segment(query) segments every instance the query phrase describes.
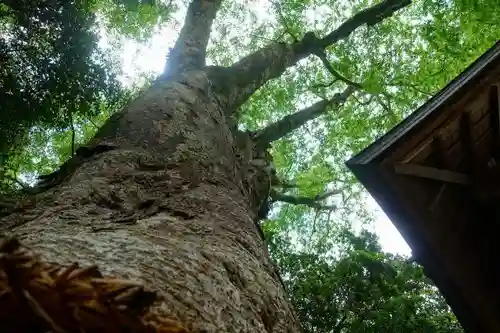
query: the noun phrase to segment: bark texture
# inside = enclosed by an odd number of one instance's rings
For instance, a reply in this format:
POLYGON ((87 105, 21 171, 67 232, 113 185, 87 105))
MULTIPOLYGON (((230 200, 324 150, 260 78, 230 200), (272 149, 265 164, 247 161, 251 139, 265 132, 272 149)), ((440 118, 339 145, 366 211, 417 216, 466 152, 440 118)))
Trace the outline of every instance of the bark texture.
POLYGON ((183 27, 175 44, 169 55, 169 60, 165 69, 164 78, 174 77, 185 71, 200 69, 204 69, 206 58, 206 50, 210 35, 210 30, 222 0, 193 0, 189 5, 183 27))
POLYGON ((264 245, 255 221, 262 199, 269 194, 269 175, 265 164, 247 135, 235 131, 226 121, 227 111, 222 109, 206 72, 197 70, 183 73, 177 79, 158 85, 108 120, 87 147, 78 151, 72 162, 53 175, 41 192, 34 195, 1 220, 3 228, 13 232, 27 245, 37 249, 47 260, 62 264, 78 261, 83 264, 97 264, 104 273, 139 281, 164 296, 154 310, 167 315, 175 315, 195 332, 298 332, 300 328, 280 281, 265 252, 264 245))
POLYGON ((373 26, 390 17, 396 12, 410 5, 413 0, 385 0, 373 6, 360 11, 344 22, 339 27, 322 38, 316 36, 314 32, 306 32, 302 39, 293 43, 272 43, 238 61, 228 68, 212 67, 212 72, 218 83, 218 88, 223 94, 221 101, 229 110, 236 111, 252 94, 269 81, 280 76, 289 68, 293 66, 299 61, 311 55, 316 55, 323 57, 326 48, 347 37, 362 25, 373 26))
POLYGON ((256 142, 257 147, 267 147, 271 143, 284 137, 293 131, 299 128, 309 121, 318 117, 326 113, 329 107, 338 107, 342 104, 355 92, 356 88, 353 86, 349 86, 343 91, 345 92, 335 94, 333 98, 329 100, 322 100, 295 113, 286 116, 275 123, 269 125, 256 133, 254 139, 256 142))
POLYGON ((322 39, 308 32, 302 40, 291 44, 274 43, 244 58, 228 68, 205 67, 206 50, 211 26, 220 5, 221 0, 193 0, 189 6, 185 24, 171 53, 166 71, 149 91, 109 119, 87 146, 78 148, 73 157, 56 172, 44 178, 27 199, 6 213, 0 203, 0 229, 14 233, 25 244, 39 251, 45 259, 64 266, 76 261, 83 265, 98 265, 103 274, 135 280, 160 293, 163 298, 154 311, 167 317, 176 316, 194 332, 299 332, 300 328, 279 277, 269 259, 257 220, 264 217, 273 179, 270 157, 266 150, 270 143, 325 112, 328 106, 342 103, 354 91, 352 86, 331 100, 317 103, 259 132, 250 134, 237 131, 234 119, 240 106, 259 88, 307 56, 322 53, 326 47, 347 36, 359 26, 375 24, 409 4, 412 0, 386 0, 357 14, 322 39))

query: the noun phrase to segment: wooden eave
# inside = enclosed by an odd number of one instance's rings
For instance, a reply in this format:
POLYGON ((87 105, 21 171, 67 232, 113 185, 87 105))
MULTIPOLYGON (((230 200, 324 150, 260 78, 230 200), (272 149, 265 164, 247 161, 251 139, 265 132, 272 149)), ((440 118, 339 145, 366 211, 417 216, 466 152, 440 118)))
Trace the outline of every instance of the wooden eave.
POLYGON ((467 332, 500 332, 500 263, 495 251, 495 241, 500 233, 500 223, 491 220, 493 215, 500 220, 500 197, 496 200, 495 188, 500 189, 500 120, 499 111, 500 59, 500 41, 496 44, 430 100, 385 135, 347 162, 348 166, 379 204, 399 230, 412 249, 413 255, 443 294, 467 332))

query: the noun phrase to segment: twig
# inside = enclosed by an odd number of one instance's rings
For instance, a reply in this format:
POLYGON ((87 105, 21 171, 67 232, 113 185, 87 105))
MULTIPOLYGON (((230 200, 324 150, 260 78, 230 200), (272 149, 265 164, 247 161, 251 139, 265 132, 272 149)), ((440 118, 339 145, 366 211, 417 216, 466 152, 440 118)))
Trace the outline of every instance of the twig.
POLYGON ((320 211, 321 210, 316 210, 315 216, 313 222, 311 233, 309 237, 308 245, 309 244, 311 244, 313 235, 315 234, 316 230, 316 224, 320 211))
POLYGON ((75 136, 76 136, 74 124, 72 111, 70 108, 68 111, 68 115, 72 132, 71 152, 71 156, 74 156, 75 152, 75 136))
POLYGON ((319 49, 314 52, 314 53, 322 62, 323 64, 326 68, 335 78, 344 82, 349 85, 357 88, 362 90, 366 90, 362 85, 347 78, 342 75, 337 71, 336 71, 326 57, 326 55, 323 49, 319 49))
POLYGON ((296 205, 304 205, 313 208, 323 210, 336 210, 338 206, 332 205, 324 205, 318 202, 331 195, 333 195, 330 192, 326 194, 316 196, 312 198, 308 197, 300 197, 288 195, 271 190, 271 197, 273 201, 280 201, 285 202, 296 205))
POLYGON ((400 82, 396 82, 389 84, 390 86, 401 87, 407 87, 412 89, 420 93, 429 97, 432 97, 433 95, 433 94, 427 91, 425 91, 418 87, 414 84, 401 82, 399 81, 400 82))
POLYGON ((292 30, 288 27, 287 22, 282 12, 280 4, 279 4, 276 2, 272 1, 272 3, 276 8, 277 13, 280 21, 284 28, 284 33, 286 33, 290 35, 295 43, 296 43, 300 40, 290 31, 292 30))

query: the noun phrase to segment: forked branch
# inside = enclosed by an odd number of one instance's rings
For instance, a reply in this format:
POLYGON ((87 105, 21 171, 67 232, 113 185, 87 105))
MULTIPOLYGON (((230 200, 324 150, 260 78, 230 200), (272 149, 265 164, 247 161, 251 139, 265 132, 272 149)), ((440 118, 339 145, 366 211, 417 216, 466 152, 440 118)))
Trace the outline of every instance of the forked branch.
POLYGON ((227 79, 231 78, 232 82, 231 98, 228 103, 229 108, 235 110, 249 98, 253 93, 267 82, 282 75, 286 69, 294 65, 300 60, 312 54, 323 52, 325 48, 347 37, 358 28, 364 25, 372 26, 391 16, 397 11, 411 4, 411 0, 385 0, 371 7, 361 11, 356 14, 342 24, 335 30, 322 38, 318 38, 311 32, 306 33, 301 41, 295 42, 290 44, 284 43, 277 43, 271 44, 245 57, 231 66, 224 75, 227 79))
POLYGON ((176 42, 173 49, 169 53, 168 59, 165 70, 163 74, 164 77, 171 77, 188 70, 201 69, 205 66, 206 56, 206 51, 212 25, 222 0, 192 0, 188 7, 184 25, 176 42))
MULTIPOLYGON (((312 87, 318 88, 332 86, 335 82, 340 81, 364 91, 366 93, 371 95, 368 104, 374 99, 379 103, 389 116, 394 116, 391 106, 391 96, 386 92, 375 92, 371 91, 361 84, 353 81, 347 78, 333 68, 332 64, 329 62, 323 49, 321 49, 314 52, 315 55, 319 57, 323 64, 330 74, 334 77, 333 81, 327 84, 318 84, 312 87), (386 101, 385 103, 381 97, 383 97, 386 101)), ((362 104, 367 104, 365 103, 359 103, 362 104)))

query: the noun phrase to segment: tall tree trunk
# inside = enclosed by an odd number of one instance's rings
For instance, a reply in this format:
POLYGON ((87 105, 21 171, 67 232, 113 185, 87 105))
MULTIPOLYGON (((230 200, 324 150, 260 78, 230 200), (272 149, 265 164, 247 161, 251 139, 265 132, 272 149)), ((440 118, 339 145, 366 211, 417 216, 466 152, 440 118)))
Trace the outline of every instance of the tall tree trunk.
POLYGON ((212 23, 221 4, 221 0, 193 0, 188 7, 185 24, 171 53, 165 72, 149 91, 107 121, 87 146, 78 148, 72 158, 37 186, 38 192, 6 214, 0 209, 0 228, 14 233, 27 245, 37 250, 46 260, 67 265, 77 261, 81 264, 97 264, 102 273, 138 281, 164 296, 154 311, 167 317, 176 316, 195 332, 299 332, 300 327, 278 275, 269 260, 257 220, 261 218, 271 190, 272 173, 267 146, 273 141, 324 113, 328 105, 342 103, 354 91, 351 86, 331 100, 318 103, 256 133, 239 133, 233 120, 238 108, 258 89, 270 80, 279 76, 298 61, 312 54, 322 55, 326 47, 346 37, 360 26, 376 24, 409 4, 411 0, 386 0, 358 13, 322 39, 308 32, 302 41, 290 44, 281 43, 271 44, 226 68, 205 66, 206 48, 212 23))
POLYGON ((226 121, 226 115, 233 113, 221 108, 205 70, 192 70, 153 88, 108 121, 85 149, 79 149, 73 159, 52 176, 52 183, 9 215, 3 217, 0 222, 48 260, 62 264, 69 264, 75 261, 84 264, 97 264, 103 273, 139 281, 165 297, 155 310, 166 315, 175 315, 195 332, 298 332, 300 328, 278 276, 268 258, 255 221, 261 200, 269 193, 269 174, 261 164, 252 162, 256 157, 254 150, 245 148, 245 136, 235 131, 226 121))

